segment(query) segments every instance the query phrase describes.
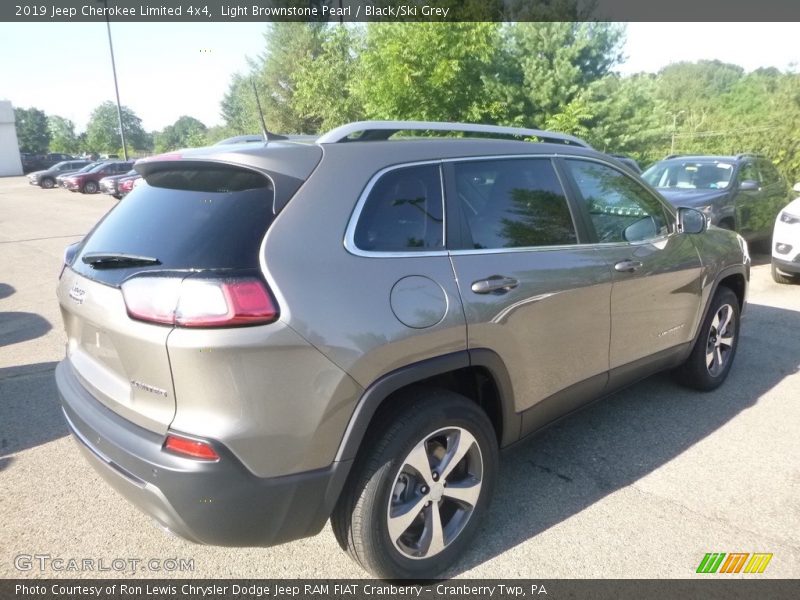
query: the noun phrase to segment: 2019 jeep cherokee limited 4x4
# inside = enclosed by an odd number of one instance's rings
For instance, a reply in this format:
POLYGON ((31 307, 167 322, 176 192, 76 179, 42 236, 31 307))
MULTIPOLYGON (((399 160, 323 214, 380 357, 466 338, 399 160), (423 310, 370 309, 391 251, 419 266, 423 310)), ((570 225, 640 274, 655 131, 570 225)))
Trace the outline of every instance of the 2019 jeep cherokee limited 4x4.
POLYGON ((367 570, 382 577, 433 577, 453 562, 468 543, 489 503, 498 467, 498 451, 589 401, 662 369, 674 369, 686 384, 708 391, 723 383, 734 359, 749 273, 746 243, 733 232, 710 228, 699 211, 674 208, 626 168, 573 137, 548 132, 461 124, 366 122, 340 127, 312 143, 278 142, 190 150, 137 162, 145 182, 113 209, 80 243, 68 249, 58 293, 68 337, 67 356, 55 372, 65 416, 86 457, 112 486, 174 533, 205 544, 266 546, 318 533, 330 516, 338 542, 367 570), (388 139, 402 130, 447 130, 540 138, 540 142, 488 139, 388 139))

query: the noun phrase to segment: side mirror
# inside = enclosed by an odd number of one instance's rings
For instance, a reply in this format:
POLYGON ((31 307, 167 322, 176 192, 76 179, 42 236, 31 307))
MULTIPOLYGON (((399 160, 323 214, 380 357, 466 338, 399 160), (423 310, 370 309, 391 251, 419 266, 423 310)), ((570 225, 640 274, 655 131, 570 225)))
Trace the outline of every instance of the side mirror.
POLYGON ((797 193, 800 194, 800 181, 793 186, 792 190, 797 193))
POLYGON ((743 180, 739 185, 739 191, 760 191, 760 185, 757 181, 751 180, 743 180))
POLYGON ((695 209, 684 207, 678 208, 678 231, 683 233, 692 234, 698 234, 703 232, 707 229, 708 223, 706 215, 700 211, 695 209))

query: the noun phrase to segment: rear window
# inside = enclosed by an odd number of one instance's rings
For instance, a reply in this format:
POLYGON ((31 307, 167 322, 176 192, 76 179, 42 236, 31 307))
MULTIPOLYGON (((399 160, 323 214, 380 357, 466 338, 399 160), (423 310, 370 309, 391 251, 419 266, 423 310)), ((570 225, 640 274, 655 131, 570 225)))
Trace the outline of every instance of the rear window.
POLYGON ((248 170, 222 166, 209 168, 176 168, 152 173, 114 208, 92 231, 72 263, 72 268, 77 272, 92 279, 117 286, 132 274, 146 270, 258 270, 260 244, 273 218, 273 185, 267 177, 248 170), (81 261, 87 253, 128 253, 158 259, 158 265, 111 268, 95 268, 81 261))

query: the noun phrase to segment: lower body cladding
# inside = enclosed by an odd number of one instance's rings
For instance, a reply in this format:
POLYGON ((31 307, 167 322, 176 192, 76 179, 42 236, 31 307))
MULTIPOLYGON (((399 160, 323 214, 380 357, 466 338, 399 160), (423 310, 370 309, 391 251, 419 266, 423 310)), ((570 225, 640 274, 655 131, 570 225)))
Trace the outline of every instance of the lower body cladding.
POLYGON ((173 533, 196 543, 226 546, 269 546, 317 534, 328 519, 349 471, 351 461, 334 462, 330 467, 298 474, 267 478, 255 476, 223 445, 210 440, 220 459, 215 461, 200 461, 174 455, 163 450, 164 437, 130 423, 96 401, 81 385, 68 362, 64 361, 56 368, 56 382, 65 416, 83 454, 104 480, 124 497, 173 533))

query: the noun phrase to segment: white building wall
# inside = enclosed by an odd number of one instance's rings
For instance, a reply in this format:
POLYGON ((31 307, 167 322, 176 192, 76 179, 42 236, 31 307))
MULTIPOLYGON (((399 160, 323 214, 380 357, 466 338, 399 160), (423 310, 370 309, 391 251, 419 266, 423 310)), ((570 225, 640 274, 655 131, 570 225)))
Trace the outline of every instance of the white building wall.
POLYGON ((16 132, 14 112, 10 101, 0 100, 0 176, 5 176, 22 175, 22 169, 16 132))

